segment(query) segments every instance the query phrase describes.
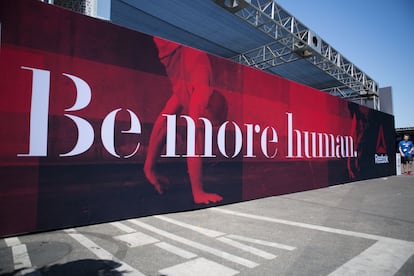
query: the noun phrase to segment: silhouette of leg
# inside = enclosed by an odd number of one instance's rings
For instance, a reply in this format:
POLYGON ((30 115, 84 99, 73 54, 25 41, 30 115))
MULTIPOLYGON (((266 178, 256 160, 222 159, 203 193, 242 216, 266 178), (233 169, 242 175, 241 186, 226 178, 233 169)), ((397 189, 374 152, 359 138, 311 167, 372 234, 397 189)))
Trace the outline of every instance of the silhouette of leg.
MULTIPOLYGON (((196 83, 195 88, 190 100, 189 110, 189 114, 196 124, 196 132, 195 139, 196 151, 201 152, 203 149, 203 133, 201 129, 201 122, 198 118, 204 115, 207 111, 208 102, 212 92, 208 85, 208 74, 204 74, 199 76, 196 83), (207 79, 203 81, 203 79, 199 80, 203 77, 207 79)), ((204 191, 202 179, 202 157, 187 157, 187 163, 193 196, 194 202, 197 204, 207 204, 213 202, 218 202, 223 199, 220 195, 212 193, 208 193, 204 191)))
POLYGON ((167 102, 160 114, 158 116, 154 124, 150 137, 148 149, 146 159, 144 165, 144 173, 147 179, 154 187, 156 191, 160 194, 162 194, 164 189, 168 186, 168 178, 158 175, 156 171, 155 166, 158 159, 164 146, 164 141, 166 134, 166 126, 165 119, 161 114, 167 114, 171 115, 181 113, 182 107, 177 98, 176 95, 173 94, 167 102))

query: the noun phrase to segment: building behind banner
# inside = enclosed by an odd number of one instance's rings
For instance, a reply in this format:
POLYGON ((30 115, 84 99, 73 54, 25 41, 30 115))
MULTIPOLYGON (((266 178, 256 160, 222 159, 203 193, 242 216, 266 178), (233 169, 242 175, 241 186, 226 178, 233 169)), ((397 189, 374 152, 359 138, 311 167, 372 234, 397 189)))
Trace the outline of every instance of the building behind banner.
POLYGON ((346 101, 301 84, 166 40, 130 30, 37 1, 9 0, 0 2, 1 40, 0 64, 2 100, 0 104, 1 139, 0 148, 0 236, 80 225, 162 213, 187 210, 319 188, 364 179, 395 175, 394 116, 346 101))

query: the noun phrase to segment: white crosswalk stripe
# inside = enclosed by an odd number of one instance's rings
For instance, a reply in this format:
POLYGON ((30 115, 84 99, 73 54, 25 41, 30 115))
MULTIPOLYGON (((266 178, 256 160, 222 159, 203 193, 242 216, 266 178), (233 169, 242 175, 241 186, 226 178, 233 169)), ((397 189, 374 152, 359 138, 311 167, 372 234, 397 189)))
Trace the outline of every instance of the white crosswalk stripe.
POLYGON ((166 242, 159 242, 161 243, 156 243, 155 246, 156 246, 172 253, 186 259, 191 259, 197 257, 197 255, 191 252, 178 247, 170 244, 166 242))
POLYGON ((230 234, 225 237, 235 240, 244 241, 253 243, 266 246, 282 249, 290 251, 292 251, 296 249, 296 247, 291 246, 279 243, 271 242, 258 239, 255 239, 238 235, 230 234))
POLYGON ((10 238, 3 239, 7 246, 11 248, 12 254, 13 259, 14 269, 20 271, 20 275, 40 276, 42 274, 34 267, 32 267, 32 263, 30 257, 26 244, 22 244, 19 238, 17 237, 10 237, 10 238))
POLYGON ((130 247, 136 247, 154 243, 158 242, 160 241, 150 236, 140 232, 133 232, 135 233, 130 233, 122 235, 116 236, 113 238, 124 242, 130 247))
POLYGON ((8 247, 10 247, 14 246, 19 245, 21 244, 20 240, 16 237, 12 237, 4 239, 4 241, 8 247))
POLYGON ((134 276, 143 276, 144 274, 132 267, 126 263, 117 259, 117 258, 107 251, 99 246, 91 240, 85 236, 77 232, 73 229, 64 230, 66 233, 86 248, 101 260, 112 260, 122 265, 113 269, 123 275, 134 276))
POLYGON ((158 215, 153 217, 166 221, 170 223, 175 224, 188 229, 192 230, 209 237, 217 237, 225 235, 226 234, 218 231, 217 231, 196 226, 179 221, 165 216, 158 215))
POLYGON ((250 253, 269 260, 276 258, 277 256, 273 254, 267 252, 256 248, 251 246, 246 245, 242 243, 235 241, 232 240, 225 237, 219 237, 218 240, 224 243, 250 253))
POLYGON ((193 253, 178 247, 170 244, 166 242, 159 242, 159 240, 144 234, 120 222, 112 223, 111 224, 120 230, 129 234, 116 236, 113 238, 124 241, 131 247, 134 247, 151 243, 155 243, 154 245, 160 248, 183 258, 188 259, 197 257, 197 255, 193 253))
POLYGON ((136 230, 120 222, 113 222, 109 224, 111 225, 126 233, 132 233, 136 232, 136 230))
POLYGON ((161 275, 176 276, 195 276, 193 275, 202 276, 230 276, 238 274, 239 272, 235 270, 222 265, 204 258, 199 258, 183 263, 167 268, 163 269, 159 271, 161 275))
POLYGON ((128 221, 134 224, 147 230, 175 241, 208 253, 249 268, 253 268, 259 265, 258 263, 246 259, 229 253, 194 241, 182 237, 160 229, 150 225, 142 222, 136 219, 128 220, 128 221))
POLYGON ((14 264, 15 269, 29 268, 33 266, 32 265, 29 255, 27 251, 27 248, 25 244, 18 244, 20 245, 15 245, 11 247, 13 256, 14 264))
POLYGON ((202 227, 196 226, 173 219, 166 216, 154 216, 157 218, 171 223, 191 230, 216 239, 217 240, 226 244, 260 257, 270 260, 276 258, 276 255, 265 251, 233 240, 245 241, 262 245, 288 250, 293 250, 296 248, 294 247, 282 244, 255 239, 250 238, 237 235, 226 235, 226 233, 220 232, 202 227))

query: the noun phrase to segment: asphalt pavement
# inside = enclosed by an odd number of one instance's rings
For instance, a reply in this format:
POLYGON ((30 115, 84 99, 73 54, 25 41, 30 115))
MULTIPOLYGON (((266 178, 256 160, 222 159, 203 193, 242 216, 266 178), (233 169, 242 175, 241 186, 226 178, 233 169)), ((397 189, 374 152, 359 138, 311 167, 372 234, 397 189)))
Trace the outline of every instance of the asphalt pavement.
POLYGON ((414 275, 414 177, 404 176, 395 176, 357 182, 321 189, 186 212, 146 217, 69 229, 6 238, 0 240, 0 275, 218 275, 414 275))

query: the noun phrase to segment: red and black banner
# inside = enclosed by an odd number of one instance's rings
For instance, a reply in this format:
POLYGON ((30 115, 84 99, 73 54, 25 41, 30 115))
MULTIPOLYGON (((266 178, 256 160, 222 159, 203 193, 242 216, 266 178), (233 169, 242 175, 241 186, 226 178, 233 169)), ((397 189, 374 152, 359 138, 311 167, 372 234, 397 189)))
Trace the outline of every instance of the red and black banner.
POLYGON ((6 0, 0 2, 1 42, 0 57, 0 126, 0 236, 72 226, 168 212, 179 211, 319 188, 346 182, 395 174, 394 133, 394 116, 360 106, 300 84, 159 38, 136 32, 36 1, 6 0))

